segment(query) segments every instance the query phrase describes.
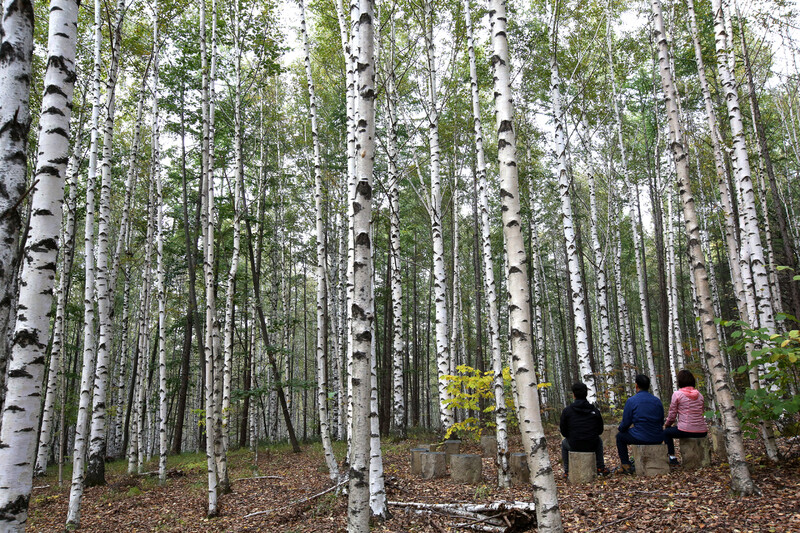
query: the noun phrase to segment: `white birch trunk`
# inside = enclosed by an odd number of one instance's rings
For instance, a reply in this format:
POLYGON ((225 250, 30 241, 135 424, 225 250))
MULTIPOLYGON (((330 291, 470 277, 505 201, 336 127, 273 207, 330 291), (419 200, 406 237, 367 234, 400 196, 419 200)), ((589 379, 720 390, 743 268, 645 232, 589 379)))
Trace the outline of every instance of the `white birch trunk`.
POLYGON ((605 270, 606 266, 606 257, 601 247, 597 231, 598 221, 595 178, 594 173, 590 171, 589 175, 590 201, 590 229, 595 261, 596 284, 601 342, 602 355, 605 377, 607 400, 612 410, 616 403, 614 366, 613 357, 611 351, 611 342, 608 306, 607 281, 605 270))
MULTIPOLYGON (((111 211, 111 165, 115 104, 115 93, 119 64, 119 47, 122 33, 118 33, 114 42, 106 96, 106 121, 104 131, 101 170, 100 199, 98 217, 96 291, 99 329, 97 347, 95 376, 92 402, 93 406, 87 470, 85 485, 90 486, 105 484, 106 428, 106 401, 109 377, 109 357, 112 341, 111 310, 113 306, 113 294, 112 277, 109 266, 109 242, 111 211)), ((124 1, 117 5, 117 18, 115 28, 120 32, 125 10, 124 1)))
POLYGON ((733 142, 733 159, 734 173, 741 198, 739 209, 742 221, 742 249, 748 244, 750 264, 752 270, 754 290, 759 315, 751 315, 751 326, 765 328, 768 334, 774 333, 775 329, 774 313, 770 296, 769 283, 761 240, 753 186, 741 112, 735 80, 729 64, 733 60, 730 48, 732 33, 730 29, 730 13, 726 11, 720 0, 712 0, 712 10, 714 14, 715 45, 720 78, 723 86, 733 142))
POLYGON ((447 299, 447 284, 444 255, 444 240, 442 232, 442 200, 440 171, 439 124, 437 96, 436 63, 433 35, 434 20, 431 0, 425 0, 425 43, 427 54, 428 98, 428 137, 430 148, 430 195, 429 212, 431 220, 431 229, 433 253, 433 266, 434 284, 436 364, 437 368, 440 423, 440 430, 442 434, 446 433, 454 421, 453 410, 449 405, 450 396, 447 390, 447 381, 443 378, 450 373, 450 363, 451 355, 449 347, 447 299))
POLYGON ((351 443, 349 456, 350 470, 348 493, 348 533, 368 533, 370 513, 370 488, 369 484, 370 454, 370 362, 373 347, 374 299, 371 229, 372 201, 372 187, 375 147, 375 92, 373 0, 358 0, 359 15, 353 21, 358 65, 356 111, 356 153, 361 155, 356 162, 356 185, 351 193, 353 197, 352 223, 353 233, 353 280, 352 318, 350 324, 350 345, 352 349, 351 377, 352 417, 352 430, 348 435, 351 443))
POLYGON ((658 62, 667 109, 670 132, 670 140, 678 177, 678 186, 683 204, 685 226, 688 240, 692 274, 697 291, 703 340, 704 355, 713 379, 716 400, 720 409, 724 427, 731 474, 732 489, 739 494, 753 494, 759 491, 750 476, 746 460, 741 431, 726 373, 720 354, 704 257, 700 245, 700 236, 696 210, 692 195, 687 156, 684 150, 679 115, 676 102, 676 93, 669 64, 669 52, 665 34, 660 0, 652 0, 652 7, 655 18, 654 36, 658 47, 658 62))
POLYGON ((306 80, 309 99, 309 109, 314 157, 316 240, 317 266, 316 265, 317 289, 316 316, 317 322, 316 329, 317 399, 321 438, 327 467, 330 479, 335 482, 339 475, 337 462, 332 447, 328 415, 326 370, 327 366, 328 322, 327 309, 328 287, 326 237, 325 238, 324 215, 323 186, 321 149, 318 132, 316 95, 312 72, 309 38, 305 18, 306 13, 304 0, 299 0, 301 19, 301 31, 304 43, 306 80))
MULTIPOLYGON (((22 222, 20 206, 27 188, 28 140, 31 120, 29 99, 32 65, 34 14, 32 1, 4 0, 2 4, 3 15, 0 24, 0 44, 4 51, 0 69, 0 92, 3 101, 0 110, 0 170, 4 186, 0 188, 0 252, 0 390, 5 390, 4 386, 7 379, 7 364, 14 327, 13 310, 15 280, 19 267, 18 254, 19 238, 22 222)), ((2 393, 0 395, 0 408, 3 404, 2 393)))
POLYGON ((55 402, 58 391, 58 378, 63 372, 63 362, 62 353, 66 331, 66 301, 74 254, 75 224, 77 200, 77 170, 81 140, 80 126, 75 139, 75 146, 66 171, 66 175, 69 186, 69 199, 66 203, 62 215, 66 214, 65 226, 61 233, 60 247, 61 251, 61 267, 56 295, 57 303, 53 330, 49 368, 36 463, 34 475, 45 475, 50 453, 54 420, 55 402))
POLYGON ((646 252, 641 232, 640 234, 641 221, 638 184, 632 184, 628 181, 629 186, 633 185, 629 198, 630 217, 634 244, 634 251, 637 275, 644 342, 645 360, 651 380, 653 396, 661 397, 660 387, 654 360, 650 313, 647 287, 645 277, 645 270, 646 252))
POLYGON ((84 244, 85 281, 84 296, 84 313, 83 358, 80 394, 73 455, 73 467, 67 523, 67 527, 78 527, 80 523, 80 507, 84 486, 84 470, 89 433, 90 411, 97 353, 95 342, 95 315, 94 311, 95 293, 94 225, 95 221, 95 193, 99 144, 99 134, 101 66, 101 45, 102 41, 101 24, 101 6, 99 0, 94 1, 94 61, 89 164, 86 185, 86 198, 84 244))
POLYGON ((526 254, 521 229, 519 182, 516 160, 516 138, 513 119, 514 109, 511 89, 510 56, 508 49, 506 7, 505 0, 490 0, 491 35, 493 50, 495 116, 498 138, 499 175, 501 182, 502 221, 506 245, 510 339, 513 377, 517 390, 519 421, 524 449, 528 457, 539 532, 561 532, 562 526, 554 477, 548 454, 541 418, 532 348, 532 338, 526 254))
POLYGON ((205 0, 200 0, 200 44, 202 80, 202 127, 203 131, 202 148, 202 177, 203 181, 201 218, 202 234, 203 266, 205 294, 205 338, 204 342, 205 370, 205 418, 208 494, 208 503, 207 516, 212 517, 218 515, 218 474, 214 451, 214 444, 216 431, 214 415, 214 340, 213 336, 215 317, 215 298, 213 272, 214 248, 213 203, 213 176, 210 168, 209 81, 206 36, 206 9, 205 0))
MULTIPOLYGON (((0 505, 0 524, 6 532, 24 532, 31 490, 41 403, 41 391, 53 293, 64 188, 64 174, 69 152, 69 132, 75 74, 78 3, 70 0, 53 0, 48 31, 47 69, 45 73, 38 146, 39 150, 34 177, 37 184, 33 192, 29 233, 23 257, 21 279, 25 281, 19 285, 18 308, 25 311, 17 315, 10 351, 0 442, 0 505)), ((3 43, 11 41, 23 60, 14 66, 17 72, 3 71, 5 76, 29 72, 33 24, 33 9, 30 3, 14 3, 18 11, 7 11, 12 2, 4 2, 3 43)), ((17 118, 25 118, 22 110, 17 118)), ((3 96, 8 98, 11 93, 6 91, 3 96)))
POLYGON ((484 285, 488 315, 487 326, 492 358, 493 386, 495 408, 494 412, 496 427, 497 453, 495 458, 498 474, 498 487, 510 487, 509 454, 507 428, 507 418, 502 371, 502 353, 493 258, 491 247, 488 190, 486 168, 477 73, 477 67, 470 11, 468 0, 465 0, 464 8, 467 36, 467 43, 469 60, 473 129, 475 139, 478 206, 480 213, 481 250, 483 263, 484 285))
MULTIPOLYGON (((381 521, 388 519, 390 515, 388 510, 385 487, 384 470, 380 437, 380 422, 378 410, 378 392, 376 342, 372 342, 370 361, 370 412, 369 416, 370 432, 370 454, 369 471, 370 505, 371 515, 381 521)), ((372 330, 372 338, 375 339, 375 327, 373 321, 372 330)), ((375 273, 373 268, 373 288, 375 273)), ((374 248, 372 248, 373 258, 374 265, 374 248)))
POLYGON ((387 116, 389 123, 387 143, 389 193, 388 194, 390 229, 390 277, 392 312, 392 361, 393 383, 393 424, 395 429, 401 436, 405 436, 405 428, 406 406, 404 400, 404 383, 403 298, 400 247, 400 177, 398 173, 397 162, 398 155, 397 136, 396 83, 394 48, 395 44, 394 21, 392 17, 389 54, 389 64, 386 82, 387 92, 387 116))
POLYGON ((588 390, 587 400, 591 403, 597 402, 597 390, 589 352, 588 329, 579 260, 579 255, 573 221, 573 213, 570 192, 571 181, 567 169, 567 149, 564 128, 564 117, 561 106, 560 79, 557 58, 557 17, 553 15, 551 31, 551 55, 550 60, 551 74, 550 93, 553 110, 555 155, 557 162, 557 171, 561 209, 561 219, 567 254, 567 260, 571 292, 570 296, 576 340, 577 354, 580 377, 587 386, 588 390))

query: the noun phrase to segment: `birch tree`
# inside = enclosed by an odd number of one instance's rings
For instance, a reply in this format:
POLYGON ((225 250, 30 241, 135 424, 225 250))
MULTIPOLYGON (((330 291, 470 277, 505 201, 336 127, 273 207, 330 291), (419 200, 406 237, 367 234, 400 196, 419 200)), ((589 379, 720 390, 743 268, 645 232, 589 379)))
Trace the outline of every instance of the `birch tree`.
MULTIPOLYGON (((75 74, 78 2, 70 0, 52 0, 48 31, 47 66, 43 86, 42 112, 39 121, 39 150, 35 171, 29 234, 24 251, 18 302, 19 309, 25 309, 16 318, 8 366, 8 375, 0 436, 0 495, 0 523, 5 531, 24 532, 31 492, 39 421, 41 410, 41 392, 55 278, 54 266, 57 259, 57 240, 60 232, 65 170, 69 154, 69 135, 75 74)), ((16 74, 28 72, 32 45, 33 11, 31 4, 14 2, 18 10, 8 10, 12 2, 6 2, 3 7, 3 35, 18 53, 13 54, 12 70, 16 74)), ((0 82, 10 73, 3 67, 0 82)), ((23 105, 17 118, 25 117, 23 105)), ((11 95, 20 93, 4 92, 11 102, 11 95)))
POLYGON ((506 4, 505 0, 491 0, 489 9, 493 55, 495 119, 498 137, 498 151, 503 230, 506 244, 508 301, 512 370, 517 389, 518 413, 523 445, 529 463, 539 531, 560 532, 562 527, 555 482, 547 450, 540 412, 533 354, 529 291, 526 253, 521 230, 520 202, 514 121, 514 107, 511 88, 510 55, 508 50, 506 4))
POLYGON ((488 331, 492 360, 493 384, 497 448, 496 462, 499 487, 510 487, 509 455, 507 429, 507 417, 502 369, 502 354, 494 268, 491 246, 487 176, 481 117, 477 69, 469 1, 465 0, 464 7, 469 62, 473 128, 475 140, 476 164, 475 168, 477 185, 478 207, 480 214, 480 239, 483 269, 483 277, 488 313, 488 331))
POLYGON ((670 136, 670 143, 676 167, 679 193, 683 204, 683 211, 693 278, 697 292, 697 300, 700 313, 700 325, 702 329, 704 354, 714 383, 715 398, 721 413, 731 474, 732 489, 737 493, 744 495, 759 493, 750 476, 743 444, 741 431, 726 371, 721 357, 714 318, 713 307, 703 253, 701 247, 699 225, 691 185, 687 155, 685 151, 680 116, 677 107, 677 96, 669 60, 669 53, 660 0, 652 0, 651 4, 654 17, 654 36, 658 49, 658 64, 667 111, 670 136))
POLYGON ((353 197, 352 225, 353 231, 353 284, 352 317, 350 325, 350 343, 352 347, 352 429, 349 435, 351 439, 349 460, 350 468, 348 510, 348 533, 367 533, 369 529, 370 507, 369 467, 370 459, 370 428, 369 424, 370 398, 370 362, 373 342, 374 298, 371 229, 372 199, 372 185, 375 149, 375 105, 374 28, 373 24, 374 0, 358 0, 358 18, 353 21, 356 46, 355 53, 359 67, 357 71, 356 124, 356 153, 360 155, 356 160, 356 181, 353 197))
MULTIPOLYGON (((0 173, 3 185, 0 189, 0 268, 0 387, 4 386, 7 376, 7 364, 13 328, 12 308, 13 294, 18 267, 17 254, 18 238, 22 223, 20 208, 27 186, 27 143, 31 119, 29 105, 29 97, 32 66, 34 13, 32 1, 3 0, 0 41, 4 51, 0 63, 0 94, 4 95, 0 109, 0 173)), ((4 405, 0 393, 0 406, 4 405)))
POLYGON ((550 93, 554 124, 555 155, 557 162, 557 175, 561 208, 561 218, 567 256, 567 265, 569 276, 571 309, 574 320, 578 362, 581 380, 587 385, 588 391, 587 400, 591 403, 597 402, 597 390, 590 358, 590 351, 582 277, 580 272, 579 255, 574 226, 572 203, 570 194, 571 182, 567 169, 567 148, 561 99, 559 70, 557 58, 558 38, 558 19, 557 10, 553 9, 551 14, 550 55, 551 78, 550 83, 550 93))
POLYGON ((306 81, 309 100, 309 111, 311 126, 315 188, 315 206, 317 269, 317 294, 316 311, 317 324, 316 328, 317 398, 321 438, 330 480, 335 481, 339 478, 338 468, 332 445, 328 418, 326 370, 327 366, 328 324, 327 308, 328 288, 326 237, 324 223, 322 161, 318 129, 316 93, 312 74, 309 38, 306 27, 305 4, 304 0, 299 0, 301 19, 301 31, 304 45, 306 81))
POLYGON ((89 428, 92 392, 97 359, 95 340, 95 315, 94 310, 95 292, 95 276, 96 272, 94 250, 95 196, 99 142, 99 122, 101 103, 101 45, 102 41, 101 24, 101 6, 99 0, 94 1, 94 60, 92 90, 92 112, 90 126, 90 138, 89 161, 87 174, 84 243, 84 262, 85 272, 84 303, 83 358, 81 377, 80 394, 73 455, 73 467, 67 523, 67 527, 78 527, 80 523, 80 507, 84 486, 84 470, 89 428))

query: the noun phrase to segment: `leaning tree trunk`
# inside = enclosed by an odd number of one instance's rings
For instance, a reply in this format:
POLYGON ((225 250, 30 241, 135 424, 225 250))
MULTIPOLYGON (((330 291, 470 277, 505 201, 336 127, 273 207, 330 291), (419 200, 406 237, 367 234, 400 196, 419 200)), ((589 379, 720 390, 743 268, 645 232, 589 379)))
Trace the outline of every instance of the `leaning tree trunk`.
POLYGON ((328 339, 327 292, 327 254, 324 221, 323 180, 321 166, 321 149, 318 132, 316 94, 312 74, 309 39, 305 19, 305 0, 299 0, 301 19, 301 31, 304 43, 306 79, 309 98, 309 106, 314 159, 316 229, 317 275, 317 299, 316 306, 317 328, 316 347, 317 377, 317 396, 320 430, 324 453, 330 479, 335 482, 338 478, 338 468, 332 445, 329 424, 327 400, 326 359, 328 339))
POLYGON ((490 0, 490 14, 493 51, 495 115, 498 139, 499 176, 501 180, 501 195, 503 230, 506 244, 509 322, 513 377, 517 390, 519 421, 524 449, 528 457, 539 532, 562 532, 562 526, 554 477, 548 454, 540 412, 533 354, 529 291, 526 253, 521 230, 520 200, 516 151, 516 137, 513 118, 514 110, 511 87, 510 56, 508 49, 506 7, 505 0, 490 0))
MULTIPOLYGON (((45 73, 38 144, 39 150, 34 177, 36 185, 33 193, 30 226, 24 257, 19 288, 18 307, 26 310, 16 320, 8 365, 8 375, 0 438, 0 523, 4 531, 24 532, 30 496, 41 404, 41 392, 55 276, 54 269, 57 259, 57 240, 60 232, 65 169, 69 154, 69 134, 75 73, 78 2, 70 0, 53 0, 50 13, 47 69, 45 73)), ((4 2, 3 43, 12 42, 17 54, 12 54, 16 73, 29 72, 33 24, 33 10, 30 2, 4 2), (20 11, 8 10, 12 4, 20 11)), ((14 127, 23 128, 23 123, 15 123, 14 127)), ((21 112, 16 118, 25 118, 25 114, 21 112)), ((14 93, 4 92, 5 99, 14 93)))
POLYGON ((721 357, 714 318, 713 307, 701 245, 698 219, 691 187, 687 155, 684 149, 682 129, 676 101, 677 95, 669 65, 669 53, 664 26, 660 0, 652 0, 652 7, 655 19, 654 37, 658 47, 658 61, 667 110, 670 133, 670 141, 678 177, 678 186, 682 202, 693 277, 696 287, 705 356, 714 382, 715 396, 722 416, 731 473, 732 488, 737 493, 747 495, 759 492, 752 480, 747 465, 741 430, 729 384, 728 376, 721 357))
POLYGON ((83 359, 79 401, 74 444, 72 480, 67 521, 67 527, 77 528, 80 524, 80 507, 84 486, 84 469, 89 429, 91 402, 96 360, 94 299, 95 279, 94 235, 95 203, 95 195, 99 141, 98 137, 100 108, 101 48, 102 41, 100 0, 94 0, 94 62, 89 165, 86 186, 86 198, 84 244, 85 283, 84 292, 84 310, 83 359))
POLYGON ((580 251, 577 244, 573 218, 572 202, 570 194, 571 182, 567 169, 567 150, 564 119, 561 106, 560 79, 558 68, 557 55, 558 22, 555 10, 552 16, 550 63, 551 71, 550 95, 553 108, 555 156, 557 160, 557 174, 561 207, 561 219, 566 251, 571 293, 571 310, 574 321, 575 338, 580 378, 587 385, 588 391, 587 400, 592 403, 597 402, 597 390, 593 371, 591 364, 585 301, 579 261, 580 251))
POLYGON ((730 46, 731 32, 725 28, 730 16, 725 11, 720 0, 712 0, 712 9, 714 13, 715 44, 719 73, 724 91, 733 140, 734 172, 741 197, 740 217, 744 222, 742 226, 742 247, 749 247, 749 256, 753 277, 754 291, 757 303, 758 316, 751 316, 751 327, 766 328, 768 335, 775 331, 774 314, 770 297, 769 284, 759 226, 743 123, 735 79, 729 67, 731 56, 730 46))
POLYGON ((350 326, 350 344, 352 348, 352 430, 349 435, 351 442, 349 459, 350 469, 348 511, 348 533, 369 533, 370 506, 369 467, 370 459, 370 428, 369 424, 370 398, 370 362, 373 342, 374 298, 371 228, 372 202, 372 187, 375 147, 375 100, 374 33, 373 20, 374 0, 358 0, 359 16, 354 22, 358 66, 356 109, 357 113, 356 152, 362 156, 356 159, 356 183, 353 198, 352 226, 353 230, 353 283, 352 318, 350 326))
POLYGON ((444 241, 442 231, 442 200, 440 170, 439 125, 435 52, 433 37, 433 19, 432 0, 425 0, 425 44, 427 51, 429 108, 428 112, 429 128, 428 135, 430 147, 430 211, 433 254, 434 295, 436 319, 435 324, 436 361, 438 380, 439 404, 441 431, 444 435, 454 421, 452 408, 448 404, 450 397, 444 376, 450 374, 450 359, 452 355, 449 350, 448 319, 446 288, 447 282, 444 257, 444 241))

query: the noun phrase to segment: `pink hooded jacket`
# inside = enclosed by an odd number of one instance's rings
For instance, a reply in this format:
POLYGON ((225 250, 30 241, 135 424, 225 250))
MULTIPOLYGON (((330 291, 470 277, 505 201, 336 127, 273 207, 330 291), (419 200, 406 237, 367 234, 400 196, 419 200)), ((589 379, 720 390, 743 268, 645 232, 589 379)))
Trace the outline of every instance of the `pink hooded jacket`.
POLYGON ((679 430, 692 433, 703 433, 708 431, 707 425, 704 416, 704 399, 701 393, 692 386, 681 388, 673 393, 666 422, 667 426, 673 424, 677 418, 678 422, 677 425, 679 430))

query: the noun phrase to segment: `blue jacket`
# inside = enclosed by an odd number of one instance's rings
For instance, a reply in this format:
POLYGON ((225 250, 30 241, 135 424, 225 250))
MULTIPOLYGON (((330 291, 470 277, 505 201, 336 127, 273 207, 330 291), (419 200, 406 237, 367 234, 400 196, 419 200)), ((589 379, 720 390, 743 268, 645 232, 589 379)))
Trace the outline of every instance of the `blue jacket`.
POLYGON ((660 444, 663 440, 664 409, 662 401, 647 391, 640 391, 628 399, 624 407, 622 420, 618 428, 620 432, 628 432, 634 438, 648 444, 660 444))

